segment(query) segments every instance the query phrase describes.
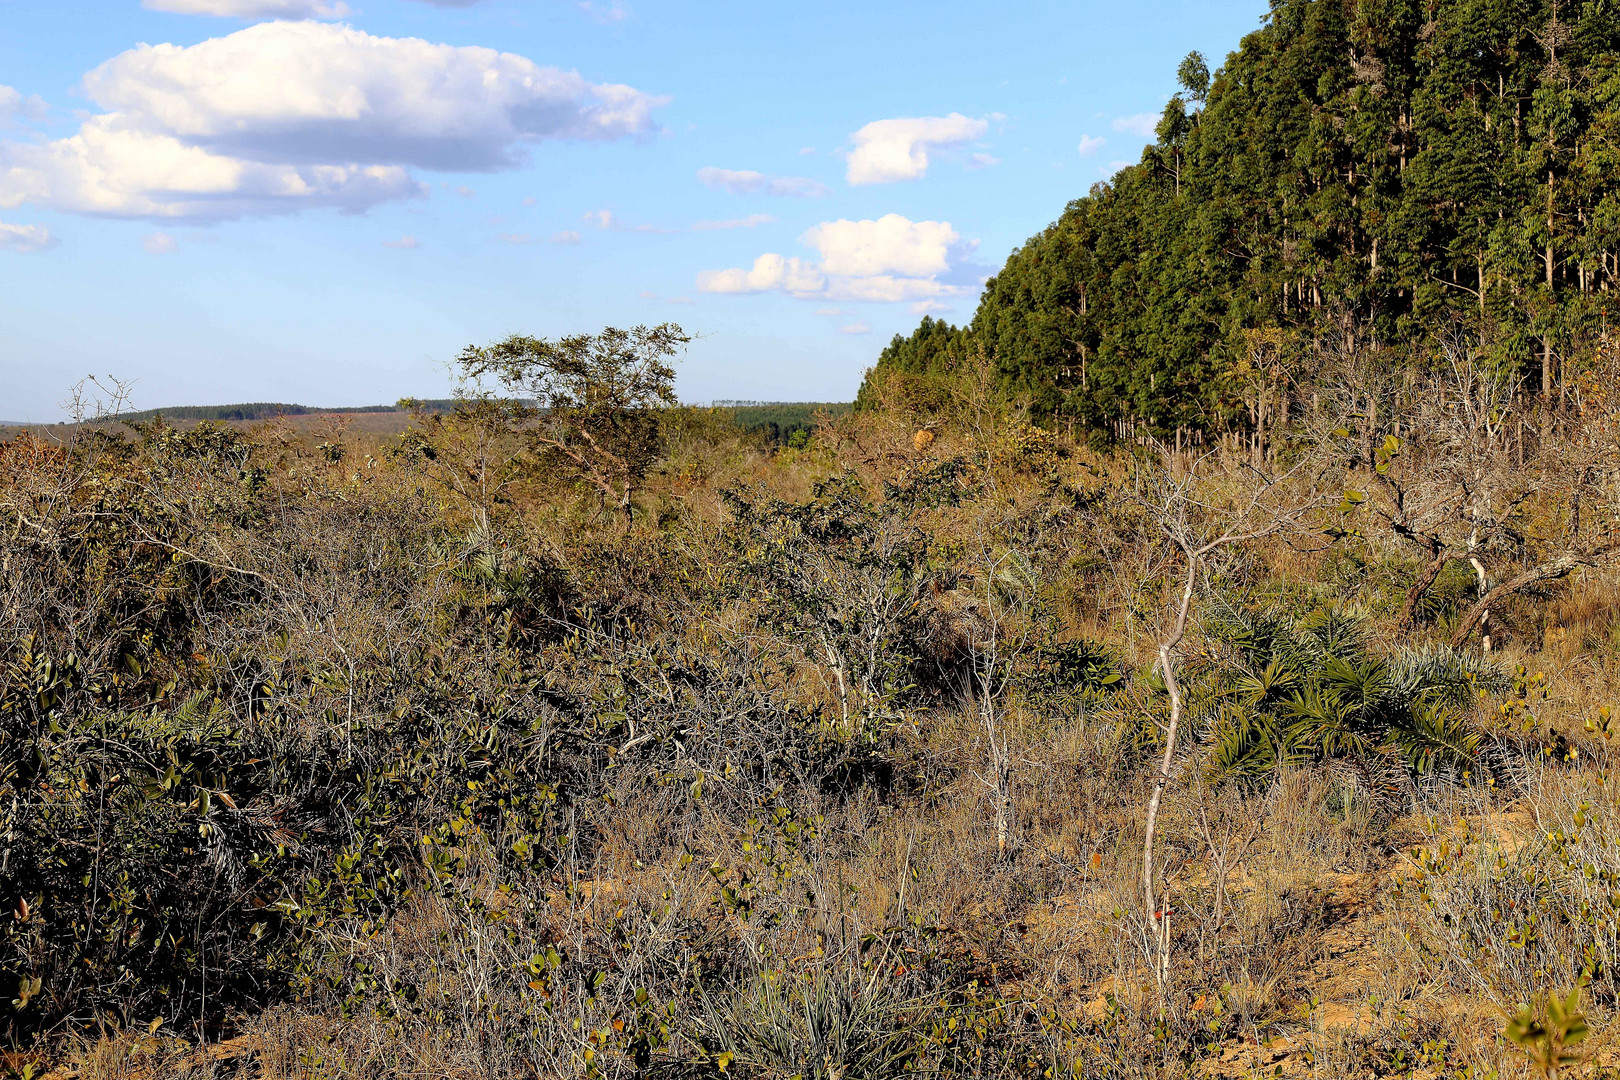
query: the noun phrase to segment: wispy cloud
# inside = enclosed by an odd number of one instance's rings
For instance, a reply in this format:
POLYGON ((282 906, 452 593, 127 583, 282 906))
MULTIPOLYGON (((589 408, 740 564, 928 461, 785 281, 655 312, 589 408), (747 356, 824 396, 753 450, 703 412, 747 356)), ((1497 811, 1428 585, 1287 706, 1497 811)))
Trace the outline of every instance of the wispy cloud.
POLYGON ((55 246, 58 241, 47 227, 35 225, 22 225, 0 222, 0 251, 6 251, 22 254, 34 253, 55 246))
POLYGON ((1106 145, 1106 139, 1102 137, 1083 134, 1078 145, 1078 152, 1082 155, 1090 155, 1106 145))
POLYGON ((638 294, 641 299, 651 302, 661 302, 676 305, 690 305, 696 302, 690 298, 682 296, 663 298, 656 291, 644 290, 638 294))
POLYGON ((764 213, 756 213, 740 219, 716 220, 699 221, 692 226, 694 231, 705 231, 726 230, 742 228, 752 228, 775 223, 777 219, 772 215, 764 213))
POLYGON ((157 255, 169 254, 178 250, 179 245, 177 240, 171 235, 161 232, 154 232, 143 237, 141 242, 144 250, 150 254, 157 255))
POLYGON ((611 210, 603 210, 587 211, 581 219, 601 230, 634 232, 638 233, 666 235, 681 231, 661 226, 643 223, 639 224, 631 224, 622 220, 611 210))
POLYGON ((758 171, 725 169, 711 166, 700 169, 697 174, 698 179, 708 187, 737 195, 764 195, 776 197, 819 197, 829 193, 827 186, 810 178, 786 176, 769 176, 758 171))
POLYGON ((145 9, 181 14, 248 19, 326 19, 341 18, 353 12, 342 0, 143 0, 142 5, 145 9))
POLYGON ((581 242, 581 234, 574 230, 564 230, 553 234, 549 237, 538 237, 523 233, 506 233, 498 234, 496 238, 502 242, 514 245, 529 245, 547 243, 557 245, 575 245, 581 242))
POLYGON ((866 321, 862 320, 854 323, 842 326, 838 329, 840 333, 850 335, 859 335, 869 333, 872 328, 866 321))
POLYGON ((620 0, 578 0, 576 6, 586 17, 599 24, 608 25, 620 24, 630 19, 633 13, 629 5, 620 0))
POLYGON ((9 125, 17 115, 30 120, 44 119, 49 113, 49 108, 45 100, 37 95, 25 97, 18 91, 10 86, 0 85, 0 126, 9 125))
POLYGON ((406 235, 394 240, 383 241, 383 246, 394 249, 405 250, 413 250, 422 247, 419 241, 414 235, 406 235))
POLYGON ((1145 138, 1154 138, 1159 116, 1152 113, 1141 113, 1114 119, 1111 124, 1112 129, 1117 132, 1130 134, 1145 138))

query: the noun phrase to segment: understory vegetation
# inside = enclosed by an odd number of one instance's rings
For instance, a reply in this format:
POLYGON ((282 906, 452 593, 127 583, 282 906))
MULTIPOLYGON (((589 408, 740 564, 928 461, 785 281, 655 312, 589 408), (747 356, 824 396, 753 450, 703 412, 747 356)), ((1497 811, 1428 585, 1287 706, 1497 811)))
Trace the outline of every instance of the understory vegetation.
POLYGON ((1205 448, 1068 438, 972 379, 957 385, 949 424, 923 406, 821 416, 812 436, 782 445, 668 393, 681 330, 663 326, 552 341, 519 337, 462 354, 471 383, 452 411, 422 412, 398 438, 259 426, 82 423, 55 442, 23 431, 0 446, 0 984, 4 1033, 18 1075, 341 1077, 1169 1077, 1208 1074, 1521 1076, 1532 1060, 1503 1037, 1503 1013, 1526 1007, 1518 1037, 1556 1057, 1578 1031, 1547 1011, 1576 989, 1584 1023, 1606 1037, 1617 1011, 1620 798, 1607 704, 1620 696, 1620 619, 1615 578, 1620 412, 1600 393, 1517 420, 1516 398, 1470 343, 1438 342, 1418 365, 1374 348, 1332 354, 1259 452, 1242 440, 1205 448))

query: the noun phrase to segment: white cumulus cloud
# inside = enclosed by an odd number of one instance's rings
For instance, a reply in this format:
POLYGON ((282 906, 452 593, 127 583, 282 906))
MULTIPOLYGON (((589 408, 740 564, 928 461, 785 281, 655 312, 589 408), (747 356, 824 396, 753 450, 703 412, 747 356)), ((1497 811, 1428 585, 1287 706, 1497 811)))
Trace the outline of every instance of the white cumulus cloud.
POLYGON ((806 232, 800 240, 820 252, 823 266, 829 274, 854 277, 893 274, 909 277, 926 277, 941 274, 949 269, 949 250, 961 240, 950 223, 929 221, 913 222, 903 216, 891 213, 877 220, 852 221, 845 219, 818 224, 806 232))
POLYGON ((698 273, 697 284, 700 291, 714 293, 747 293, 780 290, 803 296, 817 296, 827 283, 825 277, 814 264, 796 257, 786 258, 778 254, 768 253, 758 257, 750 270, 736 268, 698 273))
POLYGON ((953 279, 955 257, 968 249, 949 222, 912 221, 894 213, 875 220, 822 222, 804 233, 799 242, 817 251, 820 259, 812 260, 769 253, 758 256, 752 267, 703 272, 696 281, 700 290, 713 293, 747 293, 783 291, 800 298, 839 301, 900 302, 959 295, 967 289, 953 279))
POLYGON ((0 143, 0 207, 30 202, 72 211, 130 217, 217 219, 329 205, 357 212, 383 201, 426 193, 409 169, 488 171, 518 166, 529 146, 546 139, 604 140, 645 135, 654 130, 651 111, 664 101, 628 86, 590 83, 574 72, 542 67, 516 54, 370 35, 347 26, 308 22, 268 22, 192 46, 142 45, 111 59, 84 77, 83 92, 106 112, 85 120, 77 134, 48 144, 0 143))
POLYGON ((518 164, 524 146, 546 138, 611 139, 650 133, 651 113, 661 100, 624 85, 590 84, 577 73, 539 66, 524 57, 491 49, 434 44, 421 39, 376 37, 343 25, 272 22, 188 47, 142 45, 104 63, 84 77, 85 92, 96 104, 199 146, 231 153, 249 153, 260 161, 323 162, 347 159, 455 170, 492 170, 518 164))
POLYGON ((0 144, 0 207, 26 202, 79 213, 142 218, 216 220, 326 206, 358 211, 385 201, 424 194, 426 189, 399 166, 349 164, 269 164, 210 152, 170 136, 126 129, 116 117, 97 117, 85 123, 77 135, 46 144, 0 144))
POLYGON ((1112 129, 1117 132, 1130 134, 1145 138, 1154 138, 1160 116, 1156 114, 1148 113, 1141 113, 1114 119, 1111 124, 1112 129))
POLYGON ((765 195, 781 197, 819 197, 828 193, 826 185, 809 178, 788 176, 772 177, 760 172, 751 170, 733 170, 714 167, 706 167, 699 170, 697 175, 700 181, 711 188, 738 195, 765 195))
POLYGON ((1089 155, 1102 148, 1106 143, 1106 139, 1100 136, 1096 137, 1083 133, 1078 144, 1078 152, 1082 155, 1089 155))
POLYGON ((36 94, 25 98, 20 92, 10 86, 0 85, 0 126, 7 124, 16 116, 20 115, 29 119, 41 119, 48 114, 48 106, 44 100, 36 94))
POLYGON ((55 246, 57 241, 48 228, 35 225, 20 225, 0 222, 0 250, 24 254, 36 252, 55 246))
POLYGON ((853 147, 847 158, 846 178, 852 186, 919 179, 927 173, 930 149, 963 144, 982 137, 990 127, 987 119, 972 119, 956 112, 944 117, 898 118, 870 122, 852 135, 853 147))

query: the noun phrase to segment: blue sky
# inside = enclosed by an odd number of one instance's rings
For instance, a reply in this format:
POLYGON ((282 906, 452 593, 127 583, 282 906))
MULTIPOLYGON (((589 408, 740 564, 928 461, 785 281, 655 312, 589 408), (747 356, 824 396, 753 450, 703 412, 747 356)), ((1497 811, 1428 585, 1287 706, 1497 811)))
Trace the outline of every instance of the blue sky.
POLYGON ((0 0, 0 419, 57 420, 70 385, 91 372, 132 381, 136 407, 264 399, 326 405, 378 403, 448 391, 447 364, 462 346, 518 332, 542 335, 673 320, 699 336, 679 367, 683 399, 848 400, 884 342, 929 312, 959 323, 971 317, 983 277, 1092 184, 1139 155, 1150 117, 1173 91, 1176 62, 1195 47, 1217 63, 1264 14, 1265 1, 749 3, 716 0, 125 0, 0 0))

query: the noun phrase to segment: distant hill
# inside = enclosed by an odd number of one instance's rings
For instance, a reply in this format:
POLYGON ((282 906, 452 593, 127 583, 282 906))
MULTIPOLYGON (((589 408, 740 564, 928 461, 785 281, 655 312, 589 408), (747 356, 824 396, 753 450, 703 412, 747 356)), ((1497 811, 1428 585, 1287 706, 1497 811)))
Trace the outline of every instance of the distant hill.
MULTIPOLYGON (((257 422, 280 418, 315 418, 323 416, 364 415, 381 419, 391 414, 401 419, 366 429, 396 431, 406 423, 405 414, 411 411, 399 404, 343 407, 324 407, 278 402, 255 402, 218 405, 171 406, 120 414, 119 419, 126 423, 145 422, 161 414, 166 420, 189 424, 202 421, 233 422, 257 422)), ((777 446, 788 445, 796 434, 813 432, 819 413, 835 417, 851 412, 852 402, 777 402, 718 400, 711 407, 732 411, 735 423, 745 431, 761 434, 767 442, 777 446)), ((425 399, 411 403, 426 412, 449 412, 455 408, 455 399, 425 399)), ((0 421, 0 427, 43 427, 47 425, 21 421, 0 421)))
MULTIPOLYGON (((399 405, 373 405, 346 407, 316 407, 287 403, 254 402, 222 405, 172 406, 121 414, 120 419, 127 422, 143 422, 159 415, 171 420, 260 421, 279 417, 342 414, 398 413, 408 411, 399 405)), ((448 411, 454 407, 454 399, 428 399, 416 403, 428 412, 448 411)))

